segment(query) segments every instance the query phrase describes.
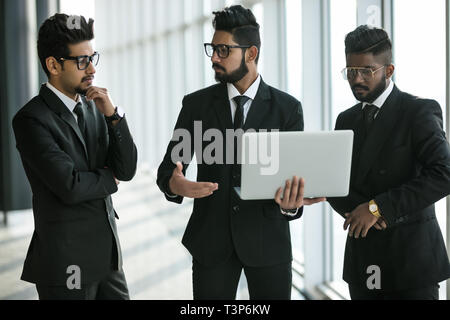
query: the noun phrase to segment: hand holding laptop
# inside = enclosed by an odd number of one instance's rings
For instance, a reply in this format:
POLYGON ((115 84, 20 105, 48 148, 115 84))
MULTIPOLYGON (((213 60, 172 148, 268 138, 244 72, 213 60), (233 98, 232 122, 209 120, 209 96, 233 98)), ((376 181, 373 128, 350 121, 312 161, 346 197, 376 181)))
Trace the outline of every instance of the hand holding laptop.
POLYGON ((173 174, 169 181, 169 188, 172 193, 179 196, 190 198, 203 198, 212 195, 214 191, 218 190, 218 183, 200 182, 193 182, 186 179, 182 171, 184 166, 179 162, 177 162, 177 167, 173 170, 173 174))
POLYGON ((275 195, 275 202, 283 209, 288 210, 300 208, 304 205, 310 205, 326 201, 326 198, 323 197, 319 198, 304 198, 304 194, 305 180, 302 178, 299 179, 298 177, 294 176, 292 181, 288 180, 287 179, 284 190, 280 187, 277 191, 275 195), (280 197, 283 193, 283 198, 280 197))

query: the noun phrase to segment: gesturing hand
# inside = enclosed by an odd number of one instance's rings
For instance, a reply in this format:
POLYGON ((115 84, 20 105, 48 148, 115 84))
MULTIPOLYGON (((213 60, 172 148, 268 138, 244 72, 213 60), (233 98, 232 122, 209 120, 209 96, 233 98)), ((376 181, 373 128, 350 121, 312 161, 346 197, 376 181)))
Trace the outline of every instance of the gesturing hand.
POLYGON ((173 194, 189 198, 203 198, 212 195, 214 191, 218 190, 218 183, 202 182, 193 182, 186 179, 182 171, 184 166, 179 162, 177 162, 176 167, 173 171, 172 175, 169 181, 169 186, 170 190, 173 194))

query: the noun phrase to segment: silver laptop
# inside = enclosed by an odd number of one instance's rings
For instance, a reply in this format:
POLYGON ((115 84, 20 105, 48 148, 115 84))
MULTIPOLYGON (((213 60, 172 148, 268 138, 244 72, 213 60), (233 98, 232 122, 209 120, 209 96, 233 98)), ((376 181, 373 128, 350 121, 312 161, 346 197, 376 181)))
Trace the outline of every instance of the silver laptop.
POLYGON ((342 197, 348 195, 350 178, 353 142, 353 131, 346 131, 318 132, 313 133, 307 132, 255 132, 245 133, 242 137, 241 153, 240 157, 242 165, 241 188, 234 188, 242 200, 252 200, 273 199, 278 188, 284 188, 286 180, 291 180, 294 175, 305 179, 304 198, 325 197, 342 197))

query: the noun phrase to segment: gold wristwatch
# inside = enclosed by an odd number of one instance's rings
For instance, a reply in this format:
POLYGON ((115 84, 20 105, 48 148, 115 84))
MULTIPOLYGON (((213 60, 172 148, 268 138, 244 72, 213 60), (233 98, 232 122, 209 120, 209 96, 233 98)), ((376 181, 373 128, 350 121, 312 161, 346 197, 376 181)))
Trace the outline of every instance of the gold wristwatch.
POLYGON ((371 200, 369 203, 369 210, 372 214, 378 218, 382 217, 381 216, 381 214, 380 214, 378 206, 374 200, 371 200))

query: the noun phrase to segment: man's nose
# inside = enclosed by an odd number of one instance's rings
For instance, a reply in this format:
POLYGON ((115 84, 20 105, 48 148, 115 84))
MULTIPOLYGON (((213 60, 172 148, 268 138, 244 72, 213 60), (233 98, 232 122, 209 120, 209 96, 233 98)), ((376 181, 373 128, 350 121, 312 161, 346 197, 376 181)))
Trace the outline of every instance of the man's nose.
POLYGON ((215 49, 211 58, 211 60, 213 63, 217 63, 221 62, 221 60, 216 50, 215 49))
POLYGON ((96 69, 92 61, 90 61, 88 68, 86 70, 88 74, 94 74, 96 73, 96 69))
POLYGON ((365 82, 365 81, 361 74, 359 70, 356 73, 356 74, 352 80, 351 79, 352 84, 360 84, 365 82))

